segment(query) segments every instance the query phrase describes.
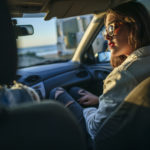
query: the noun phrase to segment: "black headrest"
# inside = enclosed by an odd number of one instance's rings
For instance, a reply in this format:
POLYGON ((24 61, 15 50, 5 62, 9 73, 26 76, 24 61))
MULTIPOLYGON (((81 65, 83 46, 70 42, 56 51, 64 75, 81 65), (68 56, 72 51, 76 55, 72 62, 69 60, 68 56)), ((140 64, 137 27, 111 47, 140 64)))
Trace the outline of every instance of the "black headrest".
POLYGON ((1 0, 0 9, 0 44, 0 84, 8 84, 12 82, 15 78, 16 73, 17 59, 17 51, 16 42, 15 38, 11 21, 11 19, 7 5, 6 0, 1 0))

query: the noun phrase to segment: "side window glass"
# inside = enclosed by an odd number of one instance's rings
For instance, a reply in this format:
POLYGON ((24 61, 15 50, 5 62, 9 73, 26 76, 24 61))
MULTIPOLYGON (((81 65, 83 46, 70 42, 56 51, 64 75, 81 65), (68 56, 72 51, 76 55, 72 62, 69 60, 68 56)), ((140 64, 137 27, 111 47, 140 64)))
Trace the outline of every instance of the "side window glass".
POLYGON ((52 63, 66 61, 70 60, 74 54, 75 51, 84 33, 87 28, 93 17, 93 15, 91 14, 82 16, 78 16, 67 18, 60 19, 56 18, 52 18, 52 19, 48 21, 44 21, 44 17, 39 17, 39 15, 36 16, 31 18, 30 15, 32 14, 27 14, 30 16, 26 16, 22 18, 12 18, 14 21, 14 25, 22 27, 29 26, 33 27, 33 33, 31 34, 25 34, 27 33, 20 34, 19 28, 15 28, 16 30, 17 41, 18 51, 18 68, 21 68, 39 65, 42 64, 52 63))
POLYGON ((66 56, 64 55, 71 56, 71 59, 77 47, 81 40, 83 35, 92 19, 93 15, 89 14, 91 15, 86 15, 73 17, 60 19, 57 19, 56 23, 57 37, 57 46, 58 52, 60 56, 66 56))
POLYGON ((107 40, 105 40, 102 33, 104 29, 104 26, 103 28, 99 33, 94 41, 92 45, 95 58, 96 59, 98 63, 102 63, 109 62, 110 60, 110 51, 108 49, 108 45, 107 40))

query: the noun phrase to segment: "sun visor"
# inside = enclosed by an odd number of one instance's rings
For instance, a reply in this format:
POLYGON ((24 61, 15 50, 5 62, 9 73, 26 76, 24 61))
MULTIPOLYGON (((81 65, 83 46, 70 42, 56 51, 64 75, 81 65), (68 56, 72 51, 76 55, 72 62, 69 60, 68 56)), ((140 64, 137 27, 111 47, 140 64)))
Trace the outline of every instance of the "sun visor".
POLYGON ((49 8, 47 8, 47 15, 45 16, 45 20, 48 20, 53 17, 62 18, 77 16, 82 15, 88 14, 92 14, 97 12, 101 12, 103 11, 110 6, 110 0, 94 0, 90 1, 82 0, 71 1, 67 0, 69 1, 54 1, 49 4, 49 8))

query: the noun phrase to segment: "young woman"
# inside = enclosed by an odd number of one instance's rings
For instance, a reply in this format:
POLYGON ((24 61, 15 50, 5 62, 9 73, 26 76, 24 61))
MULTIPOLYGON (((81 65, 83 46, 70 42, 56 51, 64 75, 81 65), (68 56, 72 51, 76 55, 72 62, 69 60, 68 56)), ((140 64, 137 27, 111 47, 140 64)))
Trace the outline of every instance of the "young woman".
MULTIPOLYGON (((86 127, 93 140, 96 135, 98 130, 104 121, 117 107, 121 103, 131 90, 137 86, 140 82, 150 75, 150 32, 150 19, 149 14, 146 9, 143 5, 137 2, 129 2, 120 5, 107 11, 105 19, 105 23, 106 31, 104 36, 108 42, 109 48, 111 52, 111 57, 125 57, 126 59, 122 64, 114 69, 107 77, 104 82, 104 87, 103 94, 99 98, 99 104, 98 108, 93 107, 83 108, 70 97, 68 97, 68 101, 62 102, 70 108, 77 117, 79 121, 82 117, 82 111, 86 123, 86 127), (74 109, 71 108, 74 107, 74 109)), ((65 96, 65 92, 62 90, 61 92, 56 90, 54 95, 55 95, 56 100, 61 101, 65 96)), ((94 97, 89 94, 85 102, 83 99, 81 103, 82 96, 79 100, 79 103, 83 104, 83 102, 87 104, 91 102, 94 97)), ((84 95, 84 90, 79 92, 86 97, 87 93, 84 95)))

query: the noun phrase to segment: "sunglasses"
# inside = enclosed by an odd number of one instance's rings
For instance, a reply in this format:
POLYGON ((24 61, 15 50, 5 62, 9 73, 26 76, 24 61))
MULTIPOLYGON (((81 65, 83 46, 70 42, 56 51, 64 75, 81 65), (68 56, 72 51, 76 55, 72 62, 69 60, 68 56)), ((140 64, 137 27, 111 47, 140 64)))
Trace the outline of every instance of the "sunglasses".
POLYGON ((110 23, 107 28, 106 27, 102 33, 105 39, 107 39, 108 35, 110 37, 112 37, 117 34, 120 28, 123 23, 124 22, 119 21, 115 21, 111 23, 110 23))

